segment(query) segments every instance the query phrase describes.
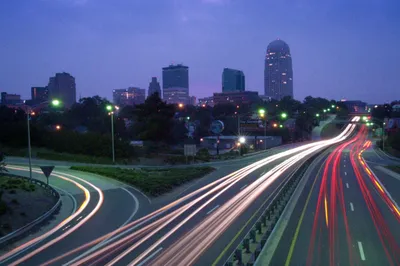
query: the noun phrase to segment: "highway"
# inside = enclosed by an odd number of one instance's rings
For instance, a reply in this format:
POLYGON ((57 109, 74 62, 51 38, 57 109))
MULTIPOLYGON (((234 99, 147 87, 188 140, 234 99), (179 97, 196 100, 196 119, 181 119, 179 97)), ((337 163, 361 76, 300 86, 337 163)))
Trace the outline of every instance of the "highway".
POLYGON ((387 175, 380 165, 389 159, 381 157, 373 148, 371 141, 367 139, 368 132, 364 125, 355 137, 334 148, 330 154, 326 156, 323 164, 315 168, 300 198, 275 251, 269 265, 400 265, 400 232, 399 228, 400 214, 396 200, 400 199, 400 179, 396 179, 387 175))
MULTIPOLYGON (((97 187, 101 182, 99 177, 89 177, 82 178, 71 174, 66 170, 62 173, 57 172, 53 174, 64 182, 70 182, 69 186, 76 185, 75 189, 81 189, 80 197, 76 198, 78 209, 56 227, 51 232, 44 240, 41 236, 34 238, 35 245, 25 250, 26 243, 0 257, 2 261, 14 266, 24 262, 30 265, 58 265, 62 264, 75 265, 201 265, 222 265, 234 250, 252 222, 257 218, 260 212, 288 179, 293 171, 303 162, 317 152, 343 141, 353 134, 356 126, 349 124, 339 136, 333 139, 310 143, 265 156, 261 159, 225 176, 196 183, 184 191, 177 200, 172 200, 160 207, 148 205, 148 211, 136 216, 134 221, 129 222, 133 215, 128 216, 133 199, 122 199, 120 191, 113 195, 105 195, 107 189, 97 187)), ((19 166, 13 166, 14 170, 21 170, 19 166)))
MULTIPOLYGON (((50 177, 50 184, 61 193, 62 201, 62 208, 50 222, 38 231, 8 247, 7 251, 0 254, 0 264, 11 265, 28 261, 28 265, 37 265, 44 260, 52 257, 56 254, 61 254, 73 248, 77 245, 83 244, 108 232, 116 229, 131 221, 142 213, 148 203, 147 199, 139 192, 118 182, 93 175, 79 172, 79 177, 74 171, 60 170, 56 168, 50 177), (125 208, 120 208, 121 201, 125 203, 125 208)), ((28 176, 28 168, 19 166, 8 165, 7 167, 10 173, 28 176)), ((33 168, 33 177, 45 182, 45 177, 39 168, 33 168)))
POLYGON ((355 126, 350 124, 343 133, 335 139, 308 144, 269 156, 232 173, 207 184, 195 186, 188 190, 178 199, 114 231, 110 231, 101 237, 82 245, 78 243, 68 252, 63 252, 58 256, 37 255, 35 263, 46 265, 58 265, 62 264, 77 265, 87 264, 124 265, 160 265, 223 264, 225 260, 235 248, 235 244, 232 239, 241 239, 237 235, 238 231, 232 229, 244 227, 259 207, 266 204, 279 186, 289 177, 291 172, 303 161, 313 154, 335 143, 342 141, 352 134, 355 126))

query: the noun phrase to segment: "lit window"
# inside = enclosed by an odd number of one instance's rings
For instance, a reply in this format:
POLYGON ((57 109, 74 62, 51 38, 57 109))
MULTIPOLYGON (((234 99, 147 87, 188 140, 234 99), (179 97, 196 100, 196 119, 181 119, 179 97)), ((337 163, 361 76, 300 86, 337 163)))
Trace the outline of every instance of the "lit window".
POLYGON ((268 54, 273 55, 275 54, 275 52, 271 52, 268 54))
POLYGON ((285 81, 283 81, 283 84, 287 84, 287 82, 285 81))
POLYGON ((272 66, 274 64, 270 63, 269 66, 272 66))
POLYGON ((286 74, 287 73, 283 73, 281 74, 285 76, 286 74))

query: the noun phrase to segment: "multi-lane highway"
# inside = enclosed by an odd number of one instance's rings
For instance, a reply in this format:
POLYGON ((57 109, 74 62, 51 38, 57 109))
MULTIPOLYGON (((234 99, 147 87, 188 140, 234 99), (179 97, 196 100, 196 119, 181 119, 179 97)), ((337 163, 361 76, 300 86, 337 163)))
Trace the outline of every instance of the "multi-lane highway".
POLYGON ((400 233, 399 229, 400 213, 396 201, 399 197, 400 181, 393 178, 372 169, 369 163, 364 158, 365 153, 368 160, 382 162, 382 158, 373 150, 371 143, 367 138, 367 130, 364 125, 355 137, 334 148, 321 166, 316 168, 297 204, 286 229, 272 258, 269 265, 400 265, 400 233))
MULTIPOLYGON (((393 197, 364 161, 362 153, 369 152, 371 144, 366 138, 366 128, 361 129, 355 137, 356 125, 348 124, 340 135, 333 139, 314 142, 271 154, 227 175, 200 180, 180 193, 179 197, 162 205, 148 205, 145 211, 133 218, 132 211, 136 207, 134 197, 128 198, 129 190, 124 197, 118 185, 113 184, 113 189, 107 189, 100 177, 89 176, 85 177, 67 171, 55 173, 60 182, 69 182, 69 186, 75 186, 76 211, 70 214, 49 233, 44 234, 44 239, 39 236, 1 256, 0 260, 11 265, 22 263, 29 265, 101 265, 222 265, 229 257, 263 209, 301 163, 316 153, 330 147, 334 147, 321 166, 313 169, 315 178, 309 180, 298 202, 269 265, 335 265, 345 265, 368 260, 373 266, 385 254, 388 263, 397 263, 395 239, 400 239, 393 230, 399 218, 396 214, 398 209, 393 197), (365 230, 376 232, 382 227, 384 234, 366 238, 365 230), (369 252, 377 252, 377 261, 370 257, 369 252), (370 217, 376 217, 368 222, 363 221, 370 217), (392 220, 386 217, 389 213, 393 216, 392 220), (381 246, 382 253, 376 246, 381 246)), ((13 166, 14 171, 21 171, 20 166, 13 166)), ((136 195, 144 200, 144 195, 136 195)))
MULTIPOLYGON (((217 264, 223 264, 226 259, 235 248, 237 243, 231 239, 241 240, 237 232, 245 232, 242 228, 247 225, 249 220, 254 219, 258 209, 267 203, 271 197, 299 164, 315 153, 329 146, 344 140, 353 133, 355 125, 348 125, 341 135, 334 139, 307 144, 278 153, 267 157, 210 183, 195 186, 185 192, 182 197, 116 230, 110 230, 110 226, 104 228, 94 223, 82 225, 82 232, 89 230, 98 232, 104 235, 98 238, 81 234, 74 232, 67 236, 63 235, 66 231, 56 232, 63 236, 59 242, 47 247, 47 243, 39 243, 35 250, 17 256, 11 261, 12 265, 24 262, 36 264, 52 265, 67 264, 73 265, 90 264, 124 265, 128 264, 137 265, 188 265, 197 263, 202 265, 217 264), (74 233, 81 240, 76 242, 71 238, 74 233)), ((94 213, 91 221, 108 221, 107 218, 94 213)), ((101 192, 96 206, 108 202, 101 199, 101 192)), ((92 211, 102 209, 94 207, 92 211)), ((54 235, 52 239, 60 239, 54 235)), ((123 209, 119 206, 118 211, 123 209)), ((3 258, 10 255, 6 254, 3 258)))

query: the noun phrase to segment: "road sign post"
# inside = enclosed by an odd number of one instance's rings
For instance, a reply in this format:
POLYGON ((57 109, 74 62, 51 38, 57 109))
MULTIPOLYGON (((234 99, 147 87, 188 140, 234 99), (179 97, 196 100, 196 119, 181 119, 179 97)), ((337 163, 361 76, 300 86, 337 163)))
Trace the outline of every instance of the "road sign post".
POLYGON ((186 164, 188 161, 188 156, 193 156, 193 160, 194 162, 194 158, 196 154, 196 145, 194 144, 185 144, 184 147, 184 154, 186 157, 186 164))
POLYGON ((218 120, 214 120, 211 124, 210 129, 210 131, 216 135, 217 135, 217 143, 216 147, 217 155, 219 155, 219 148, 220 136, 222 132, 224 129, 224 123, 222 121, 218 120))
POLYGON ((46 177, 47 181, 47 185, 49 185, 49 177, 51 174, 55 166, 40 166, 41 169, 43 173, 46 177))

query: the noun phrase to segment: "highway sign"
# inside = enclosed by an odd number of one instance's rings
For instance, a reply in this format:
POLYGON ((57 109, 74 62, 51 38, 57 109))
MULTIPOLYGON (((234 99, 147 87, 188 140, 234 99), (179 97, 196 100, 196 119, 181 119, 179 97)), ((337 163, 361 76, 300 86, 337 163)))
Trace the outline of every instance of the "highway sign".
POLYGON ((214 120, 211 124, 210 129, 212 133, 213 131, 213 133, 218 135, 221 134, 224 129, 224 123, 222 121, 218 120, 214 120))
POLYGON ((49 177, 53 170, 55 166, 40 166, 41 169, 45 176, 46 176, 47 180, 47 186, 49 183, 49 177))

